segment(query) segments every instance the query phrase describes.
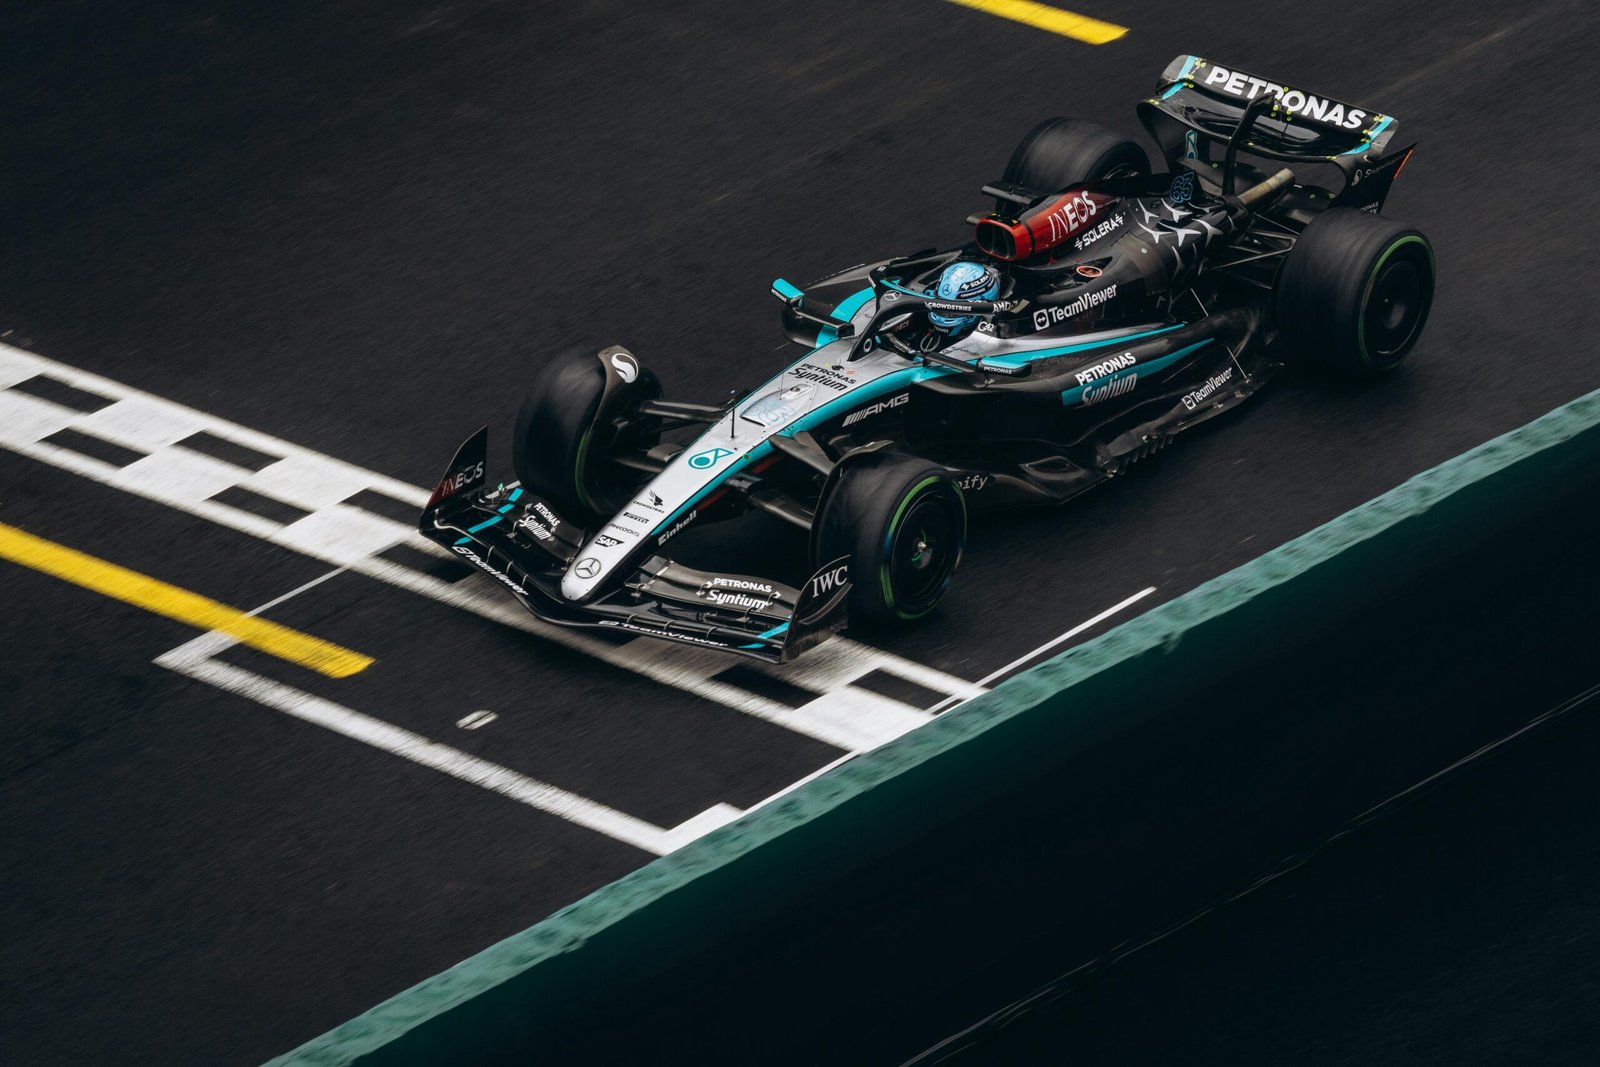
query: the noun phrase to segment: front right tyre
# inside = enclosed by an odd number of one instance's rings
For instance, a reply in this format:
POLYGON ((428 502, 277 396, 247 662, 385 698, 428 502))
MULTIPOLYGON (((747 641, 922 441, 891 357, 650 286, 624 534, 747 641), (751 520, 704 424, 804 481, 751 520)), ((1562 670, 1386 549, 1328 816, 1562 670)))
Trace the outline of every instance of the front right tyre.
POLYGON ((967 513, 963 495, 946 468, 927 460, 888 452, 876 452, 848 459, 821 503, 814 541, 814 560, 823 561, 849 556, 852 580, 850 605, 851 621, 884 626, 916 621, 930 614, 948 590, 964 549, 967 532, 967 513))

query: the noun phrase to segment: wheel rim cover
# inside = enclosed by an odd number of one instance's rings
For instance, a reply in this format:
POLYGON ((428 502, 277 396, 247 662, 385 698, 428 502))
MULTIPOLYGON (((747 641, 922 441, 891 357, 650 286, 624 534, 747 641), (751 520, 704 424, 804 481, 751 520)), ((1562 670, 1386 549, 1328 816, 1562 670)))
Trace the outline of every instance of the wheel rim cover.
POLYGON ((1404 353, 1414 339, 1423 306, 1423 288, 1421 275, 1414 263, 1402 258, 1385 266, 1375 281, 1364 316, 1365 349, 1377 360, 1386 361, 1404 353))
POLYGON ((891 581, 896 601, 912 610, 939 592, 948 578, 956 534, 954 518, 949 504, 938 497, 926 497, 913 504, 896 530, 889 561, 891 581))

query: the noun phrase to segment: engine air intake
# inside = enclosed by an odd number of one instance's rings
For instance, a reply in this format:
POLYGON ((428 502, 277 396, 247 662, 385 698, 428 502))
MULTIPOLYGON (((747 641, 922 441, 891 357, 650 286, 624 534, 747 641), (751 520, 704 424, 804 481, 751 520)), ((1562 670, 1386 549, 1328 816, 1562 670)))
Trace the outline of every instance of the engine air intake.
POLYGON ((1112 196, 1069 189, 1031 207, 1015 220, 991 215, 977 222, 976 243, 987 254, 1005 261, 1025 260, 1061 246, 1091 226, 1116 199, 1112 196))

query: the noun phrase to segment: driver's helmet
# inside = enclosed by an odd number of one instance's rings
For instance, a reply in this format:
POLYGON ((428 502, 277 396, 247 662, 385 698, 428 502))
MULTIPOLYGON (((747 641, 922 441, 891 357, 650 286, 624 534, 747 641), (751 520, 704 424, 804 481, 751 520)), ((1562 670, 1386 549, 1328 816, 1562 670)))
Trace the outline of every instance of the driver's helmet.
MULTIPOLYGON (((938 298, 950 300, 989 300, 998 296, 1000 285, 1000 273, 992 267, 969 261, 958 261, 945 268, 932 292, 938 298)), ((930 312, 928 317, 932 325, 943 331, 953 334, 968 328, 977 322, 977 316, 965 316, 951 317, 930 312)))

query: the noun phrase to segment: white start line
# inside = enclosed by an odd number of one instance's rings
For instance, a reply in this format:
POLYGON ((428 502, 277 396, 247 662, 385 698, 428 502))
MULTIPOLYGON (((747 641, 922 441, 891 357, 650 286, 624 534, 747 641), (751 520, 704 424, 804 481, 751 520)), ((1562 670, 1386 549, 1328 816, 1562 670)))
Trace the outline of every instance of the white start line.
MULTIPOLYGON (((796 708, 717 677, 735 662, 724 654, 642 638, 618 645, 544 623, 478 579, 454 584, 379 555, 402 544, 435 560, 451 558, 409 525, 356 504, 367 493, 421 511, 429 491, 0 342, 0 448, 333 564, 336 570, 255 610, 266 610, 346 570, 521 630, 654 681, 840 748, 843 756, 787 789, 929 722, 937 712, 978 695, 1013 670, 1155 591, 1147 588, 976 683, 842 637, 835 637, 790 664, 770 665, 741 660, 746 666, 816 696, 796 708), (852 683, 881 671, 943 696, 932 709, 917 708, 852 683), (289 509, 284 522, 223 500, 231 491, 254 495, 289 509), (49 439, 66 432, 113 449, 121 463, 49 439)), ((158 665, 507 796, 656 854, 668 852, 744 813, 721 803, 673 828, 662 828, 359 712, 213 658, 235 642, 213 631, 160 656, 158 665)), ((464 731, 488 726, 496 713, 478 710, 455 723, 464 731)))
POLYGON ((529 806, 656 855, 664 855, 744 814, 732 805, 718 804, 677 826, 665 829, 571 792, 530 777, 371 716, 250 671, 212 658, 235 643, 229 636, 213 630, 159 656, 154 663, 185 676, 529 806))

